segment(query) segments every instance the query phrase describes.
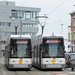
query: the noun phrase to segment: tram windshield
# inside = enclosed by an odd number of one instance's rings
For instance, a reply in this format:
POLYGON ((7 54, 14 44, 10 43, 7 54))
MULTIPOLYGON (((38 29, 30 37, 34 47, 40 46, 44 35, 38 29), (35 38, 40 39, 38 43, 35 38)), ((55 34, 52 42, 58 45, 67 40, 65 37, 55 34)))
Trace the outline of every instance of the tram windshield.
POLYGON ((18 39, 12 39, 11 42, 10 46, 11 44, 11 50, 10 54, 11 52, 10 56, 11 58, 16 57, 21 57, 26 58, 24 57, 28 58, 31 57, 31 41, 32 40, 28 39, 27 40, 21 39, 16 40, 18 39))
POLYGON ((43 55, 44 59, 46 57, 57 57, 61 58, 64 57, 64 45, 63 38, 54 39, 56 38, 52 39, 43 39, 43 55))

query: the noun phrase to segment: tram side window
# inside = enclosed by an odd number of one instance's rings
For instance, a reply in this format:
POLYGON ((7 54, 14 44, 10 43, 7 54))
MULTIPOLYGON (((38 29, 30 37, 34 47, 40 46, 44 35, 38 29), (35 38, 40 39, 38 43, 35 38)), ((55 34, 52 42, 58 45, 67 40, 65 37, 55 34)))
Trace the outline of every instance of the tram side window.
POLYGON ((49 49, 48 45, 46 45, 45 50, 45 54, 48 54, 49 53, 49 49))
POLYGON ((43 52, 46 56, 47 53, 48 56, 49 52, 49 48, 48 45, 45 45, 43 48, 43 52))
POLYGON ((12 46, 11 53, 11 58, 12 56, 17 57, 17 49, 16 45, 14 46, 12 46))
POLYGON ((12 44, 10 44, 11 50, 11 57, 17 57, 17 47, 16 40, 11 39, 10 43, 12 44))

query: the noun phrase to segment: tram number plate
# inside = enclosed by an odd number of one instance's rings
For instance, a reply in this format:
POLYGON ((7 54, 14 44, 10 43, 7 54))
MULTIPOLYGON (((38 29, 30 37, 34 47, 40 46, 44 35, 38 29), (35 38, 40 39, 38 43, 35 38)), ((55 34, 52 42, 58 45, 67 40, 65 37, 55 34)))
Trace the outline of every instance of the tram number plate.
POLYGON ((20 59, 18 64, 23 64, 23 60, 21 59, 20 59))
POLYGON ((56 64, 56 59, 54 57, 52 60, 52 64, 56 64))

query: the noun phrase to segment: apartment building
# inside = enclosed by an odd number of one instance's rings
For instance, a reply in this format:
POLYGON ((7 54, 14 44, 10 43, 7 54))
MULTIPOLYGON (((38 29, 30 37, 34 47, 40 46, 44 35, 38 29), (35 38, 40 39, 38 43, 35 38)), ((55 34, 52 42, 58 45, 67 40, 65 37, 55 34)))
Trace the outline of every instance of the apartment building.
POLYGON ((15 6, 15 2, 5 1, 0 1, 0 54, 2 51, 2 55, 5 49, 6 38, 11 34, 15 34, 15 30, 17 30, 17 34, 20 34, 22 32, 22 34, 26 35, 24 34, 29 35, 36 35, 38 32, 38 26, 39 22, 37 18, 36 20, 36 16, 39 16, 39 12, 41 11, 41 8, 27 7, 15 6), (21 29, 22 26, 22 30, 21 29))
POLYGON ((71 52, 75 52, 75 11, 74 11, 70 13, 71 17, 71 24, 70 29, 71 27, 71 52))

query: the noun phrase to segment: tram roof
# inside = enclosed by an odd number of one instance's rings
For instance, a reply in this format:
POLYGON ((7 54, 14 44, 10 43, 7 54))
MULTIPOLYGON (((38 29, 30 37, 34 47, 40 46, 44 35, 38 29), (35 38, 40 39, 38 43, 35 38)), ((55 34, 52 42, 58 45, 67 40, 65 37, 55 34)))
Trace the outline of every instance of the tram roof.
POLYGON ((43 34, 43 38, 45 36, 62 36, 62 34, 43 34))
POLYGON ((25 37, 31 38, 31 36, 29 35, 10 35, 10 38, 14 38, 25 37))
POLYGON ((62 34, 44 34, 42 35, 43 37, 48 36, 62 36, 63 38, 62 34))

